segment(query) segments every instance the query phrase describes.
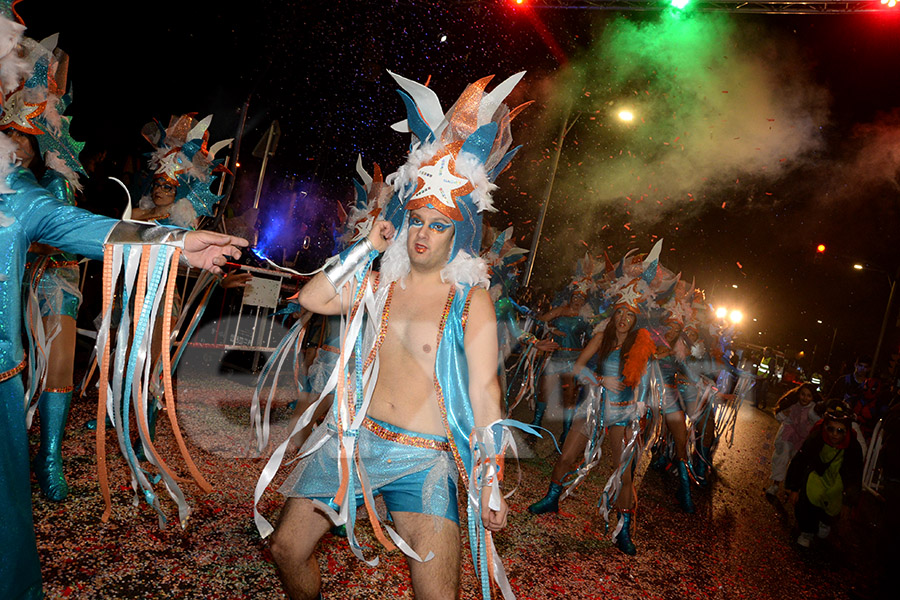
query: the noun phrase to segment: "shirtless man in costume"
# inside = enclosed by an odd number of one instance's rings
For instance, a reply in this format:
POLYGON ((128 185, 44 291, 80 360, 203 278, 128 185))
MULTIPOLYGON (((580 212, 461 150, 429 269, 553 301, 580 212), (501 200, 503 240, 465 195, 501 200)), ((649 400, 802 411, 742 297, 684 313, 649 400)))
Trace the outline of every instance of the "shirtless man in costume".
MULTIPOLYGON (((487 269, 479 255, 482 210, 489 208, 490 183, 508 161, 508 112, 494 93, 484 94, 488 78, 467 87, 468 103, 458 102, 450 115, 422 105, 416 114, 429 116, 433 122, 408 120, 415 137, 409 161, 398 172, 393 200, 367 236, 311 280, 300 292, 299 301, 305 309, 322 314, 350 314, 348 330, 362 293, 373 294, 366 325, 379 333, 362 354, 368 366, 377 355, 377 373, 344 404, 338 396, 331 414, 307 440, 301 461, 279 491, 288 497, 270 544, 286 592, 295 600, 319 598, 320 576, 314 553, 318 541, 334 523, 346 520, 349 540, 353 549, 355 508, 365 503, 377 534, 383 526, 407 556, 416 598, 456 598, 459 590, 459 523, 456 482, 459 477, 469 491, 470 538, 489 554, 494 550, 490 535, 506 526, 507 508, 495 481, 501 477, 502 451, 470 452, 470 439, 477 445, 501 419, 501 392, 497 376, 498 350, 496 318, 487 289, 487 269), (382 524, 371 509, 371 497, 382 495, 397 532, 382 524), (380 274, 367 272, 372 260, 383 251, 380 274), (505 126, 506 143, 493 141, 505 126), (478 110, 479 103, 494 110, 478 110), (490 461, 489 471, 478 470, 490 461)), ((393 76, 418 104, 428 104, 430 91, 415 82, 393 76)), ((480 571, 483 595, 491 595, 486 566, 480 571)), ((498 86, 504 97, 521 75, 498 86)), ((348 335, 341 348, 343 358, 353 342, 348 335)), ((346 380, 352 388, 355 370, 346 380)))

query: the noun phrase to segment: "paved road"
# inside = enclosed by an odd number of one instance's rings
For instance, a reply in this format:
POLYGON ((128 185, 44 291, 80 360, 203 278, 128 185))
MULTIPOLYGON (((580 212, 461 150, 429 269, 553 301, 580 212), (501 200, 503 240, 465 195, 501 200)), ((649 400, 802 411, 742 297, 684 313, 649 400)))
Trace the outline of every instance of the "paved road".
MULTIPOLYGON (((511 501, 510 525, 496 540, 518 599, 573 598, 745 599, 846 598, 866 579, 864 548, 871 548, 871 530, 864 515, 837 527, 831 537, 805 553, 796 548, 793 516, 779 504, 770 504, 763 495, 776 423, 769 414, 746 405, 740 412, 733 448, 721 448, 714 458, 718 476, 708 489, 695 488, 697 515, 683 515, 676 506, 674 477, 640 468, 637 557, 627 557, 612 547, 595 505, 610 468, 606 460, 563 506, 561 514, 534 517, 525 508, 544 493, 553 458, 549 442, 542 440, 528 447, 532 457, 522 461, 522 479, 511 501)), ((114 510, 110 524, 99 523, 102 507, 96 482, 93 434, 78 427, 96 410, 96 398, 75 402, 65 446, 72 494, 63 505, 43 501, 34 485, 36 525, 48 598, 283 598, 275 573, 252 522, 250 497, 263 463, 216 451, 209 439, 248 420, 247 404, 230 388, 224 396, 206 386, 201 393, 182 393, 179 406, 179 421, 202 413, 206 427, 193 427, 187 435, 199 465, 217 491, 204 497, 193 486, 185 486, 195 510, 184 530, 175 521, 160 531, 155 514, 144 506, 133 508, 128 480, 112 439, 106 444, 112 472, 114 510)), ((320 549, 325 598, 411 598, 403 558, 382 552, 381 565, 372 569, 352 557, 340 539, 327 536, 320 549)), ((158 446, 183 473, 170 433, 161 426, 158 446)), ((461 598, 478 598, 471 566, 464 561, 461 598)), ((260 510, 274 520, 283 500, 272 491, 264 497, 260 510)), ((362 530, 362 541, 373 544, 368 556, 378 554, 373 538, 362 530)), ((164 500, 169 519, 174 519, 174 507, 164 500)), ((515 469, 510 464, 507 481, 515 483, 515 469)), ((33 451, 37 445, 37 428, 31 432, 33 451)), ((286 419, 287 410, 276 411, 275 419, 286 419)))

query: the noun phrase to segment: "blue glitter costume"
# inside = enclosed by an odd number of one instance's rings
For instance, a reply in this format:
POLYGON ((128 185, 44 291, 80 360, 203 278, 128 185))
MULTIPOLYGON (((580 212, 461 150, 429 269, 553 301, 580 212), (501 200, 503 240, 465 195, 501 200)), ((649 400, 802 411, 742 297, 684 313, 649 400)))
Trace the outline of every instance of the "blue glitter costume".
MULTIPOLYGON (((457 475, 448 438, 413 432, 367 416, 359 432, 358 447, 360 460, 364 461, 372 493, 383 497, 388 510, 426 514, 445 518, 459 524, 456 487, 457 475)), ((301 461, 278 491, 286 496, 309 498, 328 503, 333 499, 341 481, 334 467, 339 457, 340 443, 334 423, 329 422, 311 438, 310 445, 317 445, 321 436, 327 436, 327 440, 316 453, 301 461)), ((352 487, 357 491, 355 498, 357 509, 364 504, 363 488, 358 475, 354 470, 352 487)))
POLYGON ((661 400, 661 410, 663 414, 670 414, 683 409, 679 401, 679 389, 678 380, 685 372, 682 362, 677 359, 672 353, 657 359, 663 381, 663 392, 661 400))
MULTIPOLYGON (((650 378, 649 369, 645 369, 638 389, 637 399, 635 395, 635 388, 625 386, 618 392, 614 392, 604 387, 602 391, 603 405, 603 425, 608 426, 613 425, 626 426, 644 416, 638 412, 638 402, 645 402, 649 393, 649 382, 650 378)), ((600 366, 600 373, 602 377, 609 377, 620 378, 621 349, 617 348, 609 354, 600 366)))
POLYGON ((563 335, 553 335, 553 340, 557 342, 560 347, 554 351, 547 369, 548 373, 562 373, 569 372, 585 344, 585 340, 591 334, 591 328, 588 322, 581 316, 560 316, 550 321, 550 326, 560 331, 563 335))
MULTIPOLYGON (((48 257, 48 263, 37 284, 36 290, 40 304, 41 317, 52 315, 62 315, 76 318, 81 301, 79 290, 80 278, 80 270, 76 263, 78 259, 76 255, 65 252, 59 252, 48 257)), ((75 207, 75 202, 73 188, 63 176, 52 170, 47 170, 39 184, 62 202, 75 207)), ((40 256, 32 253, 28 254, 29 271, 25 281, 30 281, 35 262, 40 256)))
POLYGON ((39 185, 29 170, 15 167, 6 178, 6 184, 16 193, 0 195, 0 247, 7 248, 0 271, 0 305, 4 308, 0 322, 0 374, 15 373, 0 384, 0 509, 4 525, 0 529, 0 598, 41 598, 41 577, 33 526, 28 445, 25 424, 24 393, 22 378, 15 370, 24 363, 24 353, 21 341, 21 284, 24 274, 27 249, 32 242, 40 242, 93 258, 102 259, 104 241, 117 221, 63 204, 39 185))

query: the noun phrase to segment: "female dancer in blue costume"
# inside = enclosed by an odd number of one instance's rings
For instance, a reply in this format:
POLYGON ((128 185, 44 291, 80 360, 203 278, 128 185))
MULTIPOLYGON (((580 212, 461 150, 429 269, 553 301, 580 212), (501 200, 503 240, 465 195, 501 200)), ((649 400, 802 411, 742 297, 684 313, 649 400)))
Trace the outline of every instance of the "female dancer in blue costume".
MULTIPOLYGON (((56 333, 47 349, 47 373, 37 407, 40 418, 40 447, 32 465, 43 496, 53 501, 62 501, 68 496, 68 486, 64 476, 61 445, 73 392, 73 370, 76 335, 76 318, 81 299, 79 288, 80 274, 76 256, 41 244, 33 244, 29 247, 26 281, 35 291, 45 334, 56 333)), ((58 172, 50 168, 43 169, 34 137, 9 128, 6 135, 17 144, 16 156, 23 167, 31 169, 35 163, 43 172, 40 184, 62 202, 75 206, 73 186, 58 172)))
POLYGON ((560 399, 564 409, 562 439, 566 438, 574 419, 577 398, 572 367, 581 350, 584 346, 584 340, 590 332, 590 326, 585 318, 581 316, 581 312, 587 301, 586 293, 575 290, 566 304, 557 307, 537 318, 549 324, 554 341, 559 347, 553 352, 543 373, 542 392, 543 400, 536 403, 535 414, 531 425, 540 426, 549 401, 560 399))
MULTIPOLYGON (((676 319, 670 319, 664 337, 666 344, 657 350, 656 359, 663 379, 661 407, 666 426, 674 441, 675 467, 678 484, 676 497, 682 510, 690 515, 695 512, 690 489, 691 480, 687 460, 688 436, 679 383, 679 379, 683 380, 687 373, 679 354, 686 355, 687 350, 680 338, 684 326, 676 319)), ((658 458, 654 463, 657 468, 667 468, 668 457, 664 449, 660 449, 658 458)))
MULTIPOLYGON (((81 301, 77 256, 40 244, 29 247, 26 293, 27 319, 33 358, 29 375, 32 393, 41 393, 37 404, 29 409, 27 423, 36 407, 40 415, 40 447, 34 461, 34 471, 43 495, 53 501, 62 501, 69 492, 63 471, 61 444, 72 395, 77 312, 81 301)), ((55 36, 39 44, 27 38, 22 42, 19 53, 26 67, 28 77, 22 87, 5 88, 4 112, 0 128, 16 145, 15 156, 21 165, 40 178, 40 184, 65 204, 75 206, 74 192, 79 189, 78 174, 85 172, 77 158, 82 145, 68 135, 69 118, 62 116, 71 101, 71 94, 66 92, 68 56, 55 46, 55 36)))
MULTIPOLYGON (((632 481, 634 466, 634 455, 624 456, 627 445, 640 418, 637 409, 638 402, 648 392, 646 366, 649 355, 645 347, 650 335, 644 329, 635 329, 637 314, 627 305, 620 305, 605 328, 594 336, 580 354, 573 367, 579 378, 589 384, 602 386, 603 416, 600 426, 608 429, 613 454, 617 459, 617 473, 620 478, 619 491, 612 500, 622 516, 622 528, 616 538, 616 545, 624 553, 634 555, 636 550, 631 538, 631 527, 636 499, 632 481), (641 362, 638 381, 629 381, 632 385, 626 385, 625 365, 629 363, 641 362), (601 370, 599 381, 586 367, 595 353, 601 370)), ((563 447, 561 455, 553 469, 550 487, 545 497, 528 508, 534 514, 558 511, 558 503, 562 493, 566 476, 576 471, 583 459, 586 445, 597 443, 597 432, 588 430, 587 411, 582 409, 563 447)))

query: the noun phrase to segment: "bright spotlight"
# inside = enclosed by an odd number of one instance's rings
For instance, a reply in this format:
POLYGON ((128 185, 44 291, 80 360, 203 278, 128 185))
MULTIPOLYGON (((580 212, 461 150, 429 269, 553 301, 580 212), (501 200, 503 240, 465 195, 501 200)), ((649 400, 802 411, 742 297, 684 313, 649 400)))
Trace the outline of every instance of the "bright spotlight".
POLYGON ((736 284, 732 284, 732 288, 737 289, 738 287, 738 285, 736 284))
POLYGON ((852 265, 855 270, 863 270, 864 268, 865 267, 861 264, 857 263, 852 265))
POLYGON ((727 314, 727 308, 723 307, 721 307, 716 310, 716 317, 722 319, 720 318, 724 318, 727 314))
POLYGON ((742 320, 743 316, 742 312, 738 310, 734 310, 730 313, 729 317, 732 322, 736 324, 740 322, 742 320))
POLYGON ((634 117, 633 113, 627 110, 623 110, 618 113, 618 117, 622 120, 628 122, 633 121, 634 117))

